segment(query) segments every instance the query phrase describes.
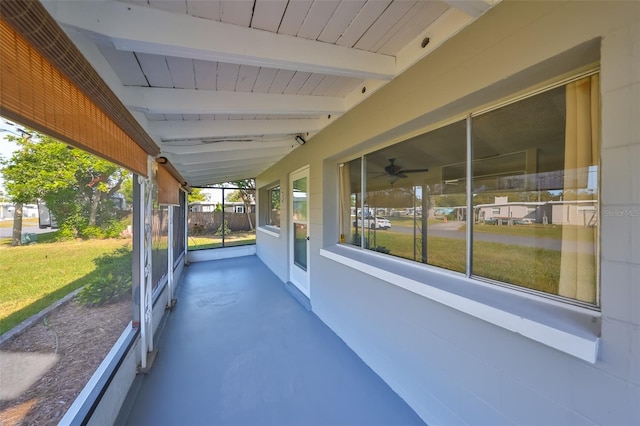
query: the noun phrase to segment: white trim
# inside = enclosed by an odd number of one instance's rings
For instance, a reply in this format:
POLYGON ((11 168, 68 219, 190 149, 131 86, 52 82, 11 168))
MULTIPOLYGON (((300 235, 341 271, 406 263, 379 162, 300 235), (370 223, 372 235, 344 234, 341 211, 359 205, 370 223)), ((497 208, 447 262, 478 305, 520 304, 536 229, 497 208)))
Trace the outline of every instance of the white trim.
POLYGON ((600 67, 596 67, 595 69, 591 69, 580 73, 576 75, 574 74, 569 77, 562 79, 527 92, 500 102, 498 102, 484 108, 471 113, 471 118, 475 118, 479 116, 532 97, 545 92, 564 86, 581 79, 600 73, 600 67))
POLYGON ((290 173, 288 181, 289 185, 288 192, 288 216, 289 270, 289 281, 299 289, 306 297, 310 299, 310 245, 309 241, 310 235, 310 169, 308 164, 290 173), (294 200, 294 181, 302 179, 306 179, 307 188, 306 189, 306 198, 307 202, 306 209, 306 218, 304 221, 300 220, 295 220, 293 216, 294 200), (294 262, 295 252, 295 248, 294 244, 295 238, 295 224, 305 224, 307 233, 306 242, 306 267, 304 270, 294 262))
POLYGON ((346 246, 333 246, 320 251, 321 256, 399 287, 456 310, 483 320, 593 364, 597 361, 599 342, 599 334, 594 325, 599 323, 601 313, 569 305, 566 306, 556 302, 482 283, 459 274, 437 268, 432 268, 360 249, 346 246))
POLYGON ((44 1, 45 5, 58 23, 65 27, 92 34, 96 39, 110 43, 118 50, 123 51, 210 61, 308 72, 357 78, 372 78, 389 81, 397 74, 395 57, 354 48, 265 31, 187 15, 174 13, 129 3, 111 2, 88 2, 44 1), (180 28, 180 31, 157 31, 162 28, 180 28))
MULTIPOLYGON (((130 321, 110 350, 81 391, 58 424, 61 425, 69 425, 73 423, 84 405, 89 399, 91 395, 97 387, 99 383, 106 374, 112 363, 117 362, 116 358, 121 350, 127 343, 127 341, 134 332, 130 321)), ((128 356, 126 352, 122 357, 128 356)))
POLYGON ((256 244, 251 244, 247 245, 221 248, 188 251, 187 256, 187 261, 191 263, 237 257, 247 256, 256 254, 256 244))
POLYGON ((265 225, 263 226, 259 226, 257 229, 258 231, 276 238, 280 238, 280 231, 279 233, 280 228, 278 228, 271 226, 265 225), (275 231, 277 228, 278 232, 275 231))
POLYGON ((128 87, 123 92, 123 102, 130 108, 148 113, 159 114, 249 114, 298 115, 341 114, 347 111, 344 99, 339 97, 269 93, 221 91, 148 87, 128 87))

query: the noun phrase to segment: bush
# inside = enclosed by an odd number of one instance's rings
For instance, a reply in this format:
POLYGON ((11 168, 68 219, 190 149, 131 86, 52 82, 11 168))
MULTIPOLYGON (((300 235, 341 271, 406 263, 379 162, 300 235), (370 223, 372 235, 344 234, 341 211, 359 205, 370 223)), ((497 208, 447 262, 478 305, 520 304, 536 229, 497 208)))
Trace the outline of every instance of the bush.
POLYGON ((120 237, 127 227, 128 223, 128 219, 123 220, 113 220, 107 223, 103 230, 104 236, 106 238, 116 238, 120 237))
POLYGON ((114 303, 121 300, 131 294, 132 281, 131 276, 127 277, 122 275, 115 275, 110 273, 105 276, 99 276, 95 278, 88 284, 84 288, 78 295, 78 300, 83 304, 87 306, 97 306, 114 303))
POLYGON ((77 235, 77 233, 74 227, 66 225, 63 224, 59 229, 56 235, 56 239, 59 241, 66 241, 75 239, 77 235))
POLYGON ((205 233, 205 227, 202 225, 197 223, 192 226, 191 231, 190 230, 191 235, 204 235, 205 233))
POLYGON ((97 306, 114 303, 119 301, 131 294, 132 280, 131 262, 132 256, 131 250, 129 246, 124 246, 93 260, 97 267, 92 274, 93 278, 90 281, 81 291, 78 295, 78 301, 87 306, 97 306))
POLYGON ((229 228, 228 221, 225 219, 223 222, 222 226, 215 232, 215 235, 223 235, 223 232, 225 236, 231 234, 231 230, 229 228))
POLYGON ((79 231, 79 236, 84 239, 100 239, 105 237, 105 235, 102 229, 98 226, 87 226, 83 228, 79 231))

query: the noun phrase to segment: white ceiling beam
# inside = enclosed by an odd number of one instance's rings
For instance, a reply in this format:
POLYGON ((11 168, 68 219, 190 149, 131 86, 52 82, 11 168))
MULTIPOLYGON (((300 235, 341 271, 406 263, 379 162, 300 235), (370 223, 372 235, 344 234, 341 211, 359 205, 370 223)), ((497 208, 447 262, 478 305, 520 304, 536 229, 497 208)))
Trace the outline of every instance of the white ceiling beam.
POLYGON ((203 120, 197 121, 152 121, 148 123, 148 131, 164 141, 180 139, 197 139, 223 137, 233 137, 257 135, 279 135, 306 132, 318 132, 332 121, 326 117, 321 119, 283 119, 261 120, 215 120, 207 121, 203 120))
POLYGON ((231 174, 239 173, 243 173, 249 170, 263 170, 269 166, 268 162, 263 164, 259 166, 247 167, 237 167, 233 169, 223 170, 217 169, 213 169, 206 173, 190 174, 186 174, 192 179, 197 179, 208 178, 214 176, 223 176, 231 174))
POLYGON ((261 114, 284 115, 297 115, 340 114, 346 112, 344 98, 303 95, 293 95, 245 92, 232 92, 185 89, 150 88, 144 87, 129 87, 124 96, 124 102, 130 108, 154 114, 261 114))
POLYGON ((210 165, 214 168, 216 164, 223 164, 230 161, 241 160, 249 160, 262 158, 266 160, 276 159, 289 153, 293 149, 289 148, 259 149, 244 151, 210 152, 212 153, 177 155, 173 154, 167 155, 171 162, 176 168, 197 165, 210 165))
POLYGON ((261 149, 290 148, 296 144, 293 135, 285 138, 272 141, 231 141, 211 143, 199 143, 188 146, 172 146, 163 144, 161 147, 162 152, 170 153, 178 155, 199 154, 215 152, 236 151, 261 149))
POLYGON ((499 1, 493 0, 476 0, 472 1, 466 0, 443 0, 446 4, 463 12, 471 17, 476 18, 480 16, 490 8, 499 1))
MULTIPOLYGON (((247 171, 262 171, 273 165, 278 159, 268 161, 264 161, 259 164, 247 165, 239 165, 228 168, 214 168, 204 171, 195 172, 185 171, 181 171, 185 177, 188 177, 190 182, 194 180, 205 179, 215 176, 226 176, 230 174, 243 174, 247 171)), ((255 177, 255 175, 248 175, 245 177, 255 177)))
POLYGON ((122 50, 169 56, 273 68, 352 77, 391 80, 396 74, 394 57, 341 46, 214 21, 116 1, 58 1, 44 1, 51 15, 62 25, 79 29, 111 41, 117 49, 122 50))
POLYGON ((279 156, 269 158, 264 158, 249 160, 242 160, 228 161, 221 165, 212 166, 210 165, 203 165, 181 166, 185 170, 191 175, 197 176, 198 175, 204 175, 213 171, 212 169, 228 171, 241 167, 248 168, 254 168, 261 167, 265 164, 270 164, 282 157, 279 156))
POLYGON ((223 175, 219 175, 203 178, 193 179, 193 186, 205 186, 219 184, 219 183, 235 181, 244 179, 253 178, 257 176, 266 169, 257 169, 241 172, 236 172, 232 174, 223 175))

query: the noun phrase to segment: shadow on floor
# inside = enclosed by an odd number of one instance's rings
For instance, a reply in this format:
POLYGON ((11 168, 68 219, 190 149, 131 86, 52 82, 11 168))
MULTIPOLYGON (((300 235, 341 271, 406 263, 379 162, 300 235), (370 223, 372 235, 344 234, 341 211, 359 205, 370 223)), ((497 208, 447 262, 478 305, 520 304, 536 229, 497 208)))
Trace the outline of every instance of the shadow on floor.
POLYGON ((279 425, 423 425, 421 419, 315 315, 304 308, 286 291, 282 282, 255 256, 191 264, 185 271, 178 292, 178 305, 168 319, 158 343, 159 353, 152 371, 143 378, 126 424, 131 425, 279 425))

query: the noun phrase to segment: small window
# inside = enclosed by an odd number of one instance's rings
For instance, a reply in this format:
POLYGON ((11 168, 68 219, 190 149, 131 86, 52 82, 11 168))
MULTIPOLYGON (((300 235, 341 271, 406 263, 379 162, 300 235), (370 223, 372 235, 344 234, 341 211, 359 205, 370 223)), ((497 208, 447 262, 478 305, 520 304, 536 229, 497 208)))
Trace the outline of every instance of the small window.
POLYGON ((280 228, 281 191, 281 188, 278 181, 259 189, 259 225, 262 227, 280 228))
POLYGON ((266 225, 277 227, 280 227, 280 215, 281 193, 280 186, 276 186, 268 190, 267 193, 268 200, 266 216, 266 225))

